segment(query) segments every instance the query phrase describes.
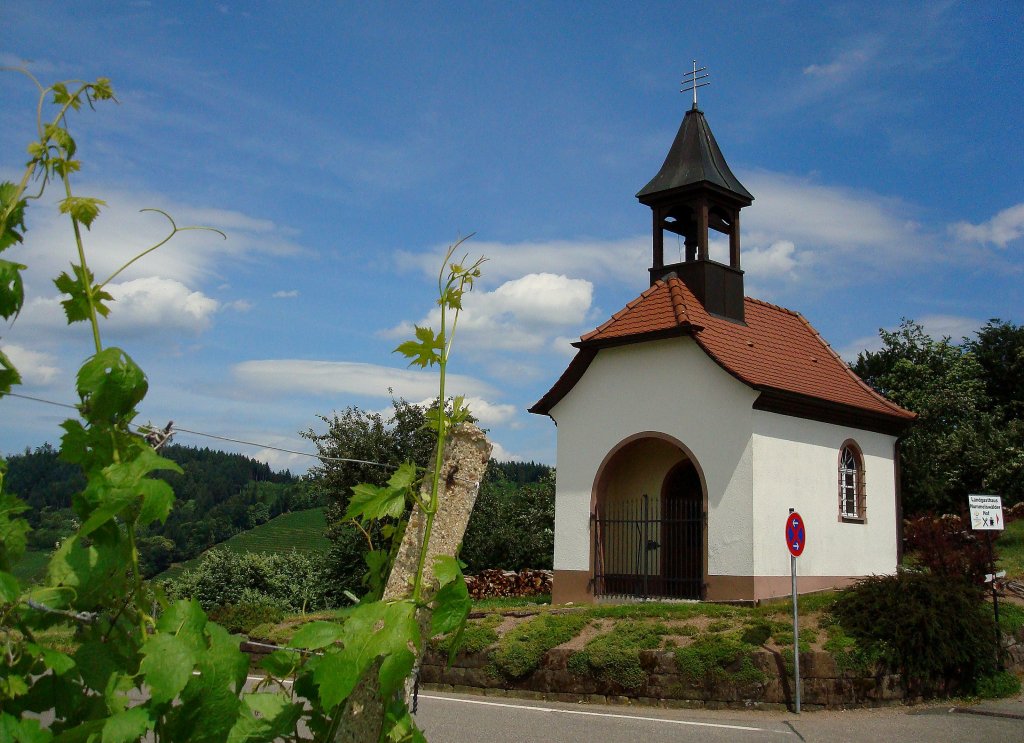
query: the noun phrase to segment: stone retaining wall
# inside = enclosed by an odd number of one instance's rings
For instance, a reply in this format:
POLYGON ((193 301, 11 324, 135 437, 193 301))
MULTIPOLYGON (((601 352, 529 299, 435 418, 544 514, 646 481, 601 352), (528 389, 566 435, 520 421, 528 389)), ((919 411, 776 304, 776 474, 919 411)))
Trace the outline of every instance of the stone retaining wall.
MULTIPOLYGON (((598 703, 613 702, 635 702, 643 704, 716 708, 784 708, 793 706, 792 677, 786 674, 783 658, 766 650, 753 654, 754 666, 766 676, 765 682, 743 682, 728 674, 720 674, 695 681, 679 673, 673 652, 664 651, 640 651, 641 665, 649 677, 640 688, 628 689, 613 681, 578 675, 567 669, 572 650, 555 649, 547 653, 538 669, 522 680, 510 681, 489 671, 490 659, 486 652, 458 656, 450 668, 446 666, 447 656, 428 651, 421 670, 421 683, 447 691, 524 696, 554 700, 598 703)), ((801 653, 802 704, 806 709, 878 706, 903 702, 904 692, 899 675, 888 674, 868 677, 838 670, 832 656, 823 652, 801 653)))
MULTIPOLYGON (((421 669, 420 682, 430 688, 447 691, 562 701, 600 703, 635 703, 659 706, 722 708, 791 709, 793 705, 792 674, 786 672, 783 656, 764 650, 753 653, 753 665, 766 676, 764 682, 742 682, 730 673, 711 675, 697 681, 680 674, 672 651, 641 651, 639 658, 648 678, 641 687, 630 689, 612 681, 576 674, 569 670, 568 661, 574 651, 557 648, 545 654, 538 669, 522 679, 511 681, 490 669, 491 661, 489 652, 459 654, 451 666, 447 666, 447 654, 428 649, 421 669)), ((840 670, 829 652, 812 651, 801 653, 802 707, 807 710, 883 706, 919 700, 907 700, 900 675, 884 673, 872 675, 840 670)), ((1005 638, 1007 668, 1018 673, 1024 672, 1024 629, 1014 638, 1005 638)), ((241 650, 250 654, 252 666, 255 670, 264 656, 276 648, 262 643, 243 642, 241 650)))

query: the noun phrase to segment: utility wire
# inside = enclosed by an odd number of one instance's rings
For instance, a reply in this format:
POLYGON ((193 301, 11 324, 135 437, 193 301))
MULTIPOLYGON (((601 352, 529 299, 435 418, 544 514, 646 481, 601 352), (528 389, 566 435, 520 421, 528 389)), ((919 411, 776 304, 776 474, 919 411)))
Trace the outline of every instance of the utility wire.
MULTIPOLYGON (((345 458, 314 454, 233 438, 172 426, 171 430, 175 433, 179 432, 204 437, 292 454, 314 458, 324 461, 363 464, 393 469, 399 469, 396 465, 349 458, 345 458)), ((9 392, 5 395, 74 410, 78 410, 77 406, 14 392, 9 392)), ((137 430, 145 428, 137 424, 129 424, 137 430)))

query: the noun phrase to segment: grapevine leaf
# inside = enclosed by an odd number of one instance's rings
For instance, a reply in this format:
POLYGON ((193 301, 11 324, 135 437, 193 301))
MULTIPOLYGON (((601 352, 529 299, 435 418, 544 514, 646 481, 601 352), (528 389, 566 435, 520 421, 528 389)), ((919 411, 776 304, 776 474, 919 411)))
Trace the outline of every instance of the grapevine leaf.
POLYGON ((434 609, 431 616, 431 630, 434 635, 451 632, 459 628, 466 619, 472 604, 468 594, 468 590, 464 580, 455 580, 443 586, 437 593, 434 599, 434 609))
POLYGON ((380 667, 378 675, 382 697, 387 698, 394 694, 403 688, 405 680, 411 673, 417 656, 406 647, 397 650, 386 656, 380 667))
POLYGON ((278 650, 272 652, 263 658, 260 664, 263 669, 273 676, 279 678, 286 678, 293 673, 300 658, 300 656, 296 653, 283 650, 278 650))
POLYGON ((99 352, 85 361, 77 375, 77 390, 82 402, 82 414, 90 423, 113 422, 129 418, 134 414, 134 406, 145 397, 148 385, 145 374, 125 352, 116 347, 110 347, 99 352))
POLYGON ((318 688, 319 699, 324 708, 331 709, 347 698, 355 687, 362 673, 356 659, 347 654, 342 654, 339 650, 327 654, 318 660, 313 673, 313 678, 318 688))
POLYGON ((114 300, 112 296, 93 283, 94 279, 92 272, 72 263, 72 272, 75 278, 63 271, 53 282, 60 292, 67 294, 69 298, 61 302, 64 309, 68 324, 75 322, 88 320, 91 316, 90 307, 94 307, 97 313, 105 317, 109 315, 110 309, 102 302, 114 300))
POLYGON ((187 645, 193 652, 198 654, 204 652, 206 645, 206 640, 204 636, 204 629, 207 623, 207 618, 197 600, 186 600, 182 599, 175 602, 166 608, 157 623, 157 631, 172 635, 187 645))
POLYGON ((322 648, 337 642, 344 634, 343 626, 337 623, 322 621, 316 621, 304 625, 296 632, 291 641, 291 647, 312 650, 322 648))
POLYGON ((87 686, 93 689, 105 689, 109 680, 117 671, 118 659, 111 654, 109 644, 94 640, 81 644, 74 655, 75 662, 80 671, 83 680, 87 686))
POLYGON ((445 306, 451 309, 460 310, 463 308, 461 303, 463 294, 463 290, 455 287, 450 287, 441 294, 437 304, 445 306))
POLYGON ((70 656, 62 652, 37 645, 34 643, 27 643, 25 647, 31 653, 42 656, 47 667, 56 675, 63 675, 76 666, 74 659, 70 656))
POLYGON ((139 496, 134 492, 122 490, 116 490, 105 493, 98 506, 91 511, 86 519, 82 524, 79 531, 80 536, 85 537, 91 534, 104 524, 120 514, 126 509, 138 502, 139 496))
POLYGON ((6 221, 0 224, 0 252, 11 246, 22 242, 25 227, 24 214, 27 204, 25 199, 18 200, 15 204, 15 197, 17 193, 17 188, 13 183, 5 181, 0 184, 0 214, 7 213, 6 221))
POLYGON ((389 479, 388 484, 393 488, 408 489, 415 483, 417 478, 416 465, 411 462, 404 462, 398 469, 389 479))
POLYGON ((240 647, 241 638, 232 635, 224 628, 212 622, 207 622, 205 630, 209 640, 209 649, 200 660, 199 666, 203 676, 218 684, 224 682, 235 691, 240 690, 246 679, 249 668, 249 656, 241 652, 240 647))
POLYGON ((20 743, 48 743, 53 737, 51 732, 41 728, 39 720, 31 718, 24 718, 19 720, 9 713, 3 712, 0 716, 0 740, 7 741, 16 741, 20 743))
POLYGON ((296 723, 302 713, 302 703, 293 703, 280 694, 261 692, 246 694, 242 697, 243 704, 237 721, 227 737, 228 743, 257 743, 265 741, 269 743, 294 731, 296 723))
POLYGON ((22 277, 20 272, 25 269, 26 265, 0 259, 0 314, 5 320, 17 315, 21 310, 24 300, 24 290, 22 277))
POLYGON ((152 701, 158 704, 171 701, 180 693, 191 678, 196 659, 196 653, 185 641, 171 634, 161 632, 150 637, 142 648, 143 659, 140 666, 140 671, 149 687, 152 701))
POLYGON ((423 368, 441 362, 441 354, 444 344, 443 336, 436 336, 431 328, 415 326, 416 341, 410 340, 399 345, 394 351, 410 359, 409 366, 417 365, 423 368))
POLYGON ((395 743, 427 743, 422 733, 416 726, 410 714, 407 706, 403 698, 399 696, 390 700, 385 710, 384 735, 382 739, 395 743))
POLYGON ((174 502, 174 492, 168 483, 162 480, 151 480, 147 479, 141 481, 138 487, 143 497, 142 506, 140 510, 137 523, 141 526, 146 526, 158 520, 161 524, 165 522, 174 502))
POLYGON ((116 713, 107 719, 103 727, 101 743, 128 743, 136 741, 144 735, 146 731, 152 728, 154 724, 147 711, 144 707, 139 706, 116 713))
POLYGON ((0 348, 0 396, 9 393, 12 387, 21 383, 21 378, 19 373, 5 353, 0 348))
POLYGON ((396 518, 400 517, 405 510, 407 489, 403 488, 396 488, 388 486, 381 487, 366 483, 362 483, 352 487, 352 495, 344 519, 360 518, 364 521, 380 519, 389 516, 396 518))
POLYGON ((137 448, 134 457, 124 463, 112 465, 106 468, 106 473, 112 485, 119 487, 132 487, 146 475, 159 470, 169 470, 180 474, 184 472, 178 464, 157 454, 152 448, 146 446, 137 448))
POLYGON ((88 229, 99 213, 101 206, 106 206, 106 202, 96 198, 71 196, 60 201, 58 205, 60 212, 67 214, 82 224, 88 229))
POLYGON ((0 571, 0 604, 12 604, 17 602, 20 596, 20 587, 16 577, 9 573, 0 571))
POLYGON ((434 558, 433 569, 434 575, 441 587, 463 577, 459 561, 455 558, 447 555, 438 555, 434 558))

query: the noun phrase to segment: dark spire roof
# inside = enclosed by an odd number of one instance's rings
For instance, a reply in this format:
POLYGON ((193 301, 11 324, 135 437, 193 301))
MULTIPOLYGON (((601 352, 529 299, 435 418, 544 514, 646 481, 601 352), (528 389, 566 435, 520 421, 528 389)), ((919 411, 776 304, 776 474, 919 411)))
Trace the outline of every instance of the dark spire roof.
POLYGON ((703 183, 707 183, 729 192, 748 204, 753 200, 753 196, 749 193, 733 174, 719 148, 702 112, 695 106, 686 114, 668 154, 659 172, 636 196, 642 202, 646 203, 646 198, 658 193, 703 183))

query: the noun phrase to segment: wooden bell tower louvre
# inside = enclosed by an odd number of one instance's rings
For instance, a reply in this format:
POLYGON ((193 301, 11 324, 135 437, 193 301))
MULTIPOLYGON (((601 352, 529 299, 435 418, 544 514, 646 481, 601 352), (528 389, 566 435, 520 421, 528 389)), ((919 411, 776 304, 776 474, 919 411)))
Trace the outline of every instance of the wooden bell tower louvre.
POLYGON ((700 300, 708 312, 739 322, 744 320, 743 272, 740 267, 740 210, 752 203, 753 197, 732 173, 696 101, 697 71, 695 66, 693 85, 694 99, 692 108, 687 112, 660 171, 637 195, 638 200, 653 210, 653 258, 650 273, 651 284, 672 275, 678 276, 700 300), (709 255, 709 230, 725 234, 729 240, 729 265, 710 260, 709 255), (684 261, 666 265, 664 257, 664 235, 666 231, 678 235, 684 242, 684 261))

